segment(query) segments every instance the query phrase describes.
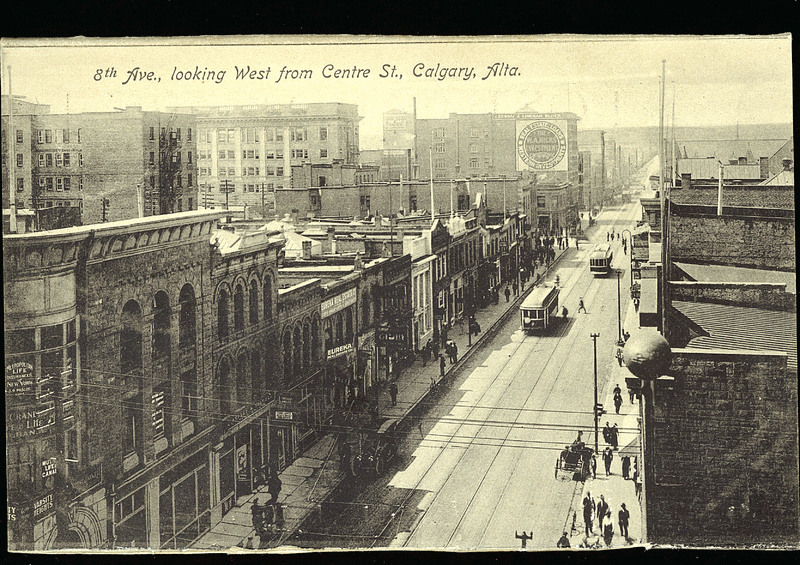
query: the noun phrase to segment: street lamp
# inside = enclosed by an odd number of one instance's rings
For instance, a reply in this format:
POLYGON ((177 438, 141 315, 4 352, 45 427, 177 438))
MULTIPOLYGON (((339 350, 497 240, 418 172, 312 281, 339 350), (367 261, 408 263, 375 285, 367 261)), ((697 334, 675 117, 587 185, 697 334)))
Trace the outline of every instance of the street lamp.
POLYGON ((630 261, 630 281, 631 289, 633 286, 633 264, 632 266, 633 258, 633 251, 632 232, 627 228, 622 231, 623 243, 624 245, 625 239, 624 237, 626 232, 628 233, 628 238, 627 240, 630 251, 629 257, 630 261))
POLYGON ((594 419, 595 441, 595 454, 599 451, 598 441, 599 429, 599 419, 601 407, 598 403, 597 367, 597 350, 596 343, 600 333, 590 333, 593 340, 594 358, 594 419))
POLYGON ((617 269, 617 287, 618 309, 618 340, 617 345, 621 346, 625 344, 622 339, 621 310, 621 295, 620 290, 621 270, 617 269))

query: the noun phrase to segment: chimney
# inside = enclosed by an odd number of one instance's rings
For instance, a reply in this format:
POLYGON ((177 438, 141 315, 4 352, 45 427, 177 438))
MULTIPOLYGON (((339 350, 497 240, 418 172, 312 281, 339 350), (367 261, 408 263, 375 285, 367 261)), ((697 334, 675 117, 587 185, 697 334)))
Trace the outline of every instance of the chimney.
POLYGON ((783 158, 782 160, 783 170, 786 171, 791 171, 792 169, 792 159, 788 158, 783 158))
POLYGON ((12 196, 10 206, 9 227, 10 233, 17 233, 17 210, 16 199, 12 196))
POLYGON ((691 189, 692 185, 691 178, 691 173, 682 173, 681 176, 681 188, 684 189, 691 189))
POLYGON ((747 157, 739 157, 738 160, 738 164, 741 165, 747 165, 747 157))
POLYGON ((329 248, 331 253, 335 253, 336 246, 335 237, 335 227, 330 225, 327 229, 327 239, 329 248))
POLYGON ((311 259, 312 253, 312 241, 308 240, 304 240, 302 243, 302 259, 311 259))

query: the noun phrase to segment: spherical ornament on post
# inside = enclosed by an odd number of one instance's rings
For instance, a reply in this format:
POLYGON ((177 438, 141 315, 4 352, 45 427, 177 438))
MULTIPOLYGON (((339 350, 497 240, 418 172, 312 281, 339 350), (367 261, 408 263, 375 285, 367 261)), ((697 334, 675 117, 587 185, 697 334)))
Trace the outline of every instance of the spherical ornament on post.
POLYGON ((653 380, 666 372, 670 365, 671 351, 668 341, 659 333, 651 329, 644 329, 636 332, 628 339, 623 349, 623 362, 633 375, 645 380, 653 380))

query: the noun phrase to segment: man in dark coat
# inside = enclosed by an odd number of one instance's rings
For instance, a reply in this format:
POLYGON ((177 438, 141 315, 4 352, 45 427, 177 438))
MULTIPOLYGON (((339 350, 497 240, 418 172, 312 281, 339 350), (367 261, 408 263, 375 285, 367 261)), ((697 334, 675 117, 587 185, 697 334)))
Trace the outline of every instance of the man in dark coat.
POLYGON ((590 492, 587 493, 583 500, 583 516, 585 524, 585 535, 588 537, 590 533, 593 533, 593 513, 596 507, 594 499, 592 497, 590 492))
POLYGON ((627 509, 625 504, 623 502, 620 509, 618 513, 618 521, 620 529, 620 534, 627 540, 629 536, 628 526, 630 518, 630 513, 627 509))
POLYGON ((557 548, 569 548, 571 547, 568 536, 566 531, 565 530, 560 538, 557 543, 557 548))
POLYGON ((392 381, 390 385, 389 390, 391 398, 392 406, 396 406, 397 402, 398 387, 397 386, 396 382, 392 381))
POLYGON ((613 459, 613 452, 611 448, 607 447, 603 453, 603 458, 605 466, 607 476, 611 474, 611 470, 610 470, 613 459))
POLYGON ((630 457, 626 456, 625 455, 622 459, 622 472, 623 478, 627 480, 629 478, 630 462, 630 457))
POLYGON ((280 493, 282 487, 282 483, 280 479, 276 473, 273 473, 267 481, 268 491, 271 497, 269 503, 274 504, 277 502, 279 493, 280 493))
POLYGON ((506 302, 508 303, 509 301, 511 292, 508 286, 505 287, 504 293, 506 298, 506 302))
POLYGON ((598 522, 600 531, 603 532, 603 527, 604 521, 609 510, 609 505, 605 499, 604 495, 600 495, 600 499, 597 503, 596 507, 597 511, 598 522))
POLYGON ((616 450, 618 449, 619 439, 619 430, 616 423, 615 423, 611 431, 611 435, 612 445, 613 449, 616 450))
POLYGON ((445 371, 446 363, 444 354, 440 354, 439 356, 440 366, 440 376, 443 377, 445 376, 445 371))

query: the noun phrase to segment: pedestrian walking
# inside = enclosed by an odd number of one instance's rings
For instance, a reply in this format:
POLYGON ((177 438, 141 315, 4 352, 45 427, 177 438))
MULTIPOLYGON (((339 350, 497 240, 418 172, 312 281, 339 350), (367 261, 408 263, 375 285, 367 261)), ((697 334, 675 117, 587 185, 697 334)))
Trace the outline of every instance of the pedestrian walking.
POLYGON ((639 479, 638 469, 635 468, 633 478, 634 484, 635 494, 641 502, 642 485, 639 479))
POLYGON ((571 548, 567 532, 565 530, 562 534, 561 538, 558 540, 557 544, 557 548, 571 548))
POLYGON ((622 459, 622 475, 625 480, 629 479, 630 463, 630 457, 625 455, 622 459))
POLYGON ((629 395, 630 403, 633 404, 634 402, 635 392, 633 388, 629 388, 628 393, 629 391, 629 395))
POLYGON ((610 438, 611 428, 608 422, 607 422, 602 432, 604 441, 608 444, 610 445, 611 441, 610 438))
POLYGON ((252 525, 255 531, 260 535, 262 534, 263 530, 263 517, 262 515, 263 509, 259 502, 258 498, 254 498, 251 508, 252 525))
POLYGON ((628 540, 629 536, 628 528, 630 517, 630 513, 626 507, 625 503, 622 503, 620 509, 618 513, 618 521, 620 530, 620 534, 624 539, 628 540))
POLYGON ((391 398, 392 406, 396 406, 397 402, 398 387, 397 386, 396 382, 392 381, 390 385, 389 390, 391 398))
POLYGON ((603 453, 603 458, 605 466, 606 474, 607 476, 611 475, 611 466, 613 459, 613 452, 610 447, 606 447, 603 453))
POLYGON ((590 462, 590 466, 593 480, 594 479, 596 479, 596 473, 597 463, 596 456, 593 452, 591 458, 590 462))
POLYGON ((512 283, 512 285, 513 291, 515 296, 517 296, 519 291, 519 288, 517 283, 516 280, 512 283))
POLYGON ((277 503, 278 497, 282 487, 282 483, 280 479, 276 473, 273 473, 267 481, 268 491, 271 497, 269 503, 273 504, 277 503))
POLYGON ((457 344, 453 341, 451 341, 451 364, 455 364, 457 362, 458 352, 457 344))
POLYGON ((601 494, 596 506, 598 522, 600 532, 603 532, 603 524, 610 507, 608 503, 605 499, 604 495, 601 494))
POLYGON ((613 449, 616 450, 618 449, 619 439, 619 430, 617 426, 617 422, 613 426, 611 433, 612 445, 613 449))
POLYGON ((440 354, 439 356, 440 366, 440 376, 443 377, 445 376, 445 369, 446 363, 444 354, 440 354))
POLYGON ((562 308, 562 316, 565 320, 567 318, 568 312, 567 308, 564 305, 562 308))
POLYGON ((622 367, 623 363, 623 352, 621 348, 617 348, 615 355, 618 361, 619 366, 622 367))
POLYGON ((577 236, 576 236, 575 241, 575 245, 577 250, 579 248, 579 244, 577 236))
POLYGON ((588 314, 588 312, 585 307, 584 302, 582 296, 579 300, 578 312, 584 311, 583 312, 588 314))
POLYGON ((623 402, 622 398, 621 393, 616 393, 615 392, 613 401, 614 401, 615 409, 617 416, 620 412, 620 409, 623 402))
POLYGON ((611 233, 607 232, 607 242, 610 241, 610 234, 611 233))
POLYGON ((611 512, 608 512, 606 517, 607 519, 604 527, 603 534, 603 538, 605 543, 607 547, 610 547, 611 545, 614 533, 613 524, 611 517, 611 512))
POLYGON ((509 301, 510 296, 511 292, 508 286, 509 285, 507 285, 504 291, 504 292, 506 299, 507 304, 509 301))
POLYGON ((339 443, 338 448, 338 452, 340 459, 340 469, 341 469, 348 473, 351 471, 350 460, 351 452, 351 448, 349 443, 342 438, 339 443))
POLYGON ((588 537, 590 533, 593 533, 593 516, 596 506, 590 492, 587 493, 583 500, 583 516, 585 524, 585 535, 588 537))
POLYGON ((284 519, 284 509, 282 504, 274 504, 274 510, 273 533, 283 530, 285 522, 284 519))

